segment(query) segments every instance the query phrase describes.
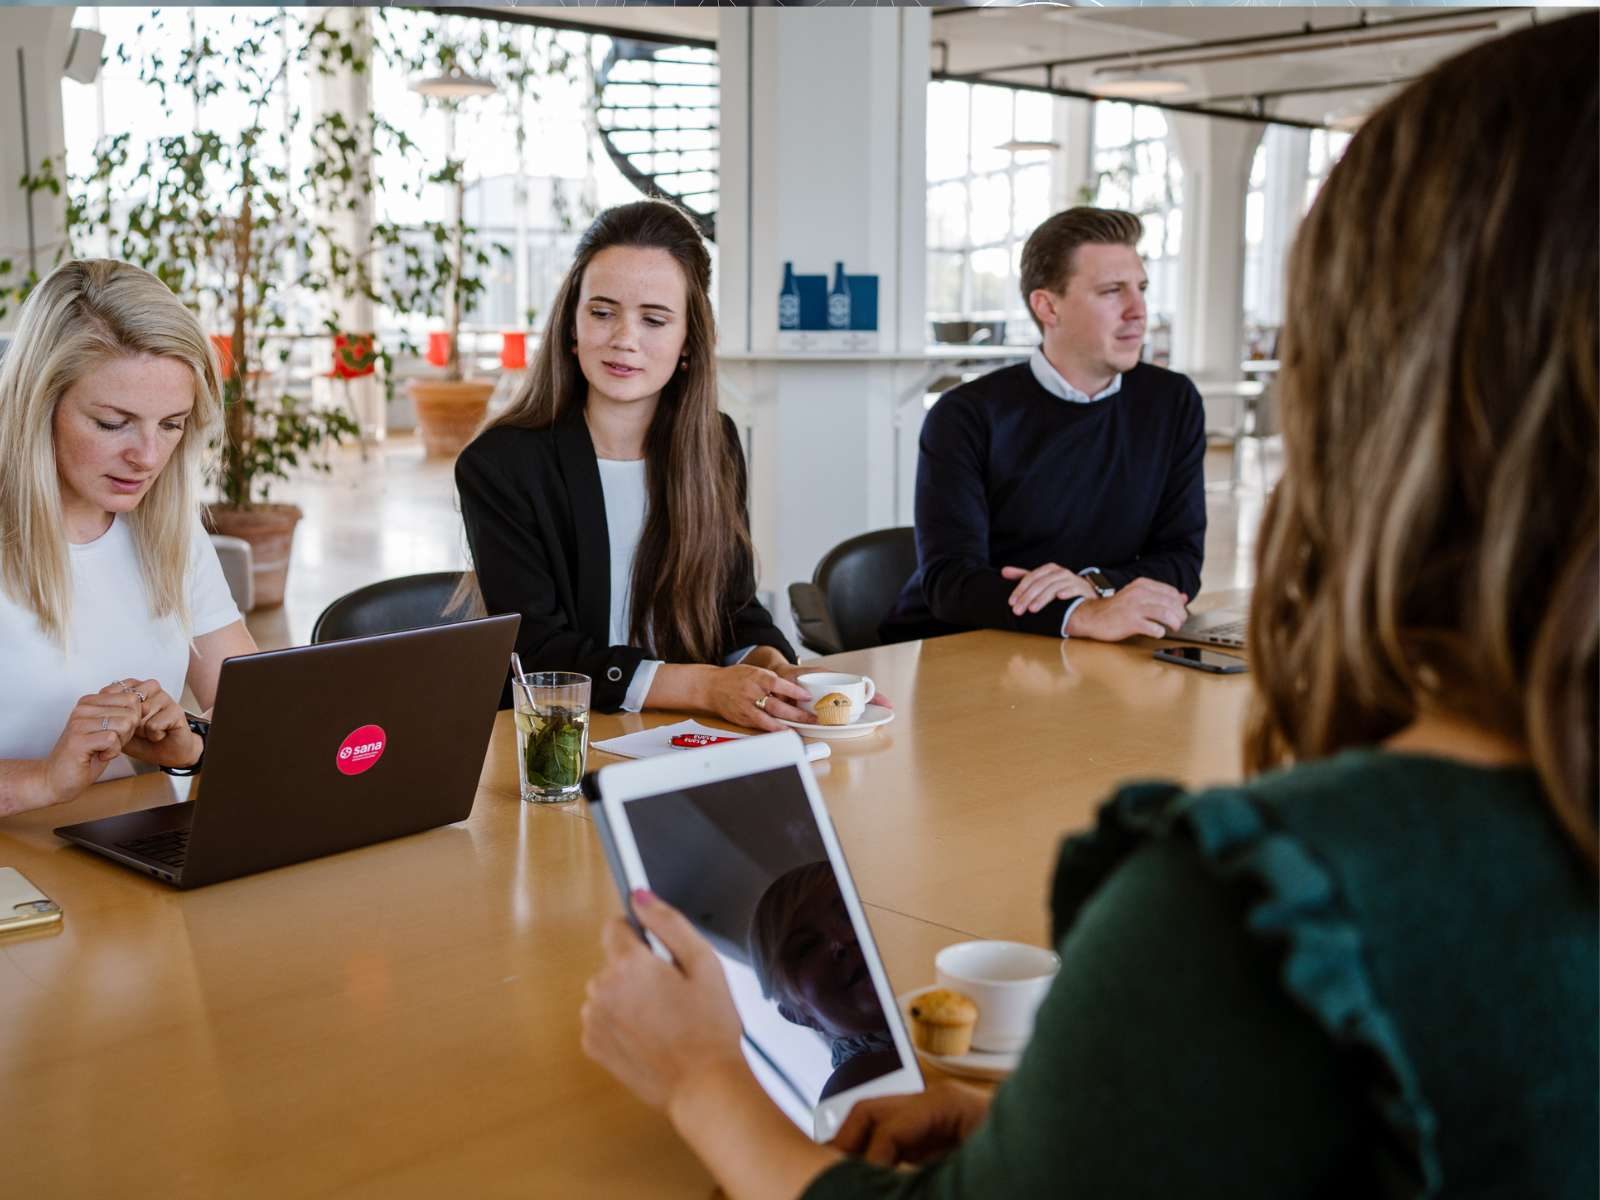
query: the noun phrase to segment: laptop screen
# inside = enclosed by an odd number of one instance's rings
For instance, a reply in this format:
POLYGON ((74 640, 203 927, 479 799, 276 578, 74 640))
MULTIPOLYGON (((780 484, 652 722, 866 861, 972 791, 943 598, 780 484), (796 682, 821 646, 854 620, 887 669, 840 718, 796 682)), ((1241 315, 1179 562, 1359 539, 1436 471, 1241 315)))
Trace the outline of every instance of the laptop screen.
POLYGON ((872 941, 854 927, 796 767, 784 767, 630 800, 626 811, 651 889, 692 919, 718 953, 744 1026, 746 1057, 769 1095, 809 1135, 818 1102, 909 1065, 902 1062, 867 963, 872 941))

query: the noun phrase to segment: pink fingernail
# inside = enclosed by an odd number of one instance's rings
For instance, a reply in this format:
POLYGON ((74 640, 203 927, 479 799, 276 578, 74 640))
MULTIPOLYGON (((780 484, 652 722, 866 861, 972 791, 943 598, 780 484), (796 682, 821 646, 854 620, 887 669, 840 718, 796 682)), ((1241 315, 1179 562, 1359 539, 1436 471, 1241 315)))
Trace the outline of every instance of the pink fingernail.
POLYGON ((645 888, 637 888, 632 891, 632 898, 635 904, 647 907, 656 902, 656 898, 652 892, 645 888))

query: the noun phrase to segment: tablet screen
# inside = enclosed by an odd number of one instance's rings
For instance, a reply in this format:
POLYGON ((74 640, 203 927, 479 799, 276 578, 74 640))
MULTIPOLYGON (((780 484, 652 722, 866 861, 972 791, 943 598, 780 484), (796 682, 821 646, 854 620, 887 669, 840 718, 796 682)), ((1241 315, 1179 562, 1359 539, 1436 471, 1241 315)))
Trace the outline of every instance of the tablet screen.
POLYGON ((810 1135, 820 1101, 903 1068, 867 959, 873 951, 869 933, 857 934, 797 768, 787 766, 628 800, 628 820, 651 890, 687 915, 711 941, 722 962, 744 1027, 746 1056, 766 1091, 810 1135))

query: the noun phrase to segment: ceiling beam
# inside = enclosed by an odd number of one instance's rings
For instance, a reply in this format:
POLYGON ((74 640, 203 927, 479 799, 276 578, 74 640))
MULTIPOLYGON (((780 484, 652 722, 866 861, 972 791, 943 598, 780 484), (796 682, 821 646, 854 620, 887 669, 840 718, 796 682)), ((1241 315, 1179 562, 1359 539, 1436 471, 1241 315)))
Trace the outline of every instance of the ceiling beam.
MULTIPOLYGON (((1478 18, 1492 14, 1525 12, 1529 10, 1505 7, 1453 8, 1430 14, 1371 21, 1364 14, 1359 21, 1317 28, 1308 21, 1298 30, 1178 43, 1162 47, 1098 53, 1073 57, 1058 57, 983 68, 962 74, 975 77, 1002 71, 1049 70, 1072 66, 1138 61, 1171 66, 1168 55, 1254 46, 1263 46, 1350 34, 1378 34, 1392 29, 1478 18)), ((1352 41, 1330 47, 1318 46, 1313 48, 1359 47, 1360 42, 1352 41)), ((1441 36, 1434 31, 1420 31, 1410 36, 1441 36)), ((1494 23, 1479 23, 1463 31, 1476 31, 1494 23)), ((997 12, 1010 10, 986 8, 972 11, 997 12)), ((1376 41, 1400 39, 1392 38, 1372 38, 1376 41)))
MULTIPOLYGON (((1094 101, 1118 103, 1130 103, 1166 111, 1261 124, 1273 124, 1312 130, 1332 130, 1332 126, 1322 122, 1313 122, 1261 113, 1252 113, 1202 107, 1200 103, 1178 103, 1147 99, 1129 100, 1101 95, 1082 89, 986 79, 935 72, 930 77, 933 81, 975 82, 1027 92, 1094 101)), ((1247 99, 1258 100, 1258 94, 1252 94, 1247 99)))
POLYGON ((566 20, 541 15, 549 10, 533 10, 427 5, 411 5, 406 7, 439 15, 463 17, 506 24, 537 27, 605 36, 665 46, 685 46, 693 48, 716 50, 717 40, 688 36, 672 35, 594 22, 566 20))

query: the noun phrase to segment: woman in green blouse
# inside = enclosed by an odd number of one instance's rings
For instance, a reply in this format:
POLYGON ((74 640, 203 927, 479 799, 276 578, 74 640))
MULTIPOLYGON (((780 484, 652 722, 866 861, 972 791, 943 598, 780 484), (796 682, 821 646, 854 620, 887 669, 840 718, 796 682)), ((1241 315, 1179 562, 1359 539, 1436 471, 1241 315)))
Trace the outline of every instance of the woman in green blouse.
POLYGON ((740 1057, 738 1022, 714 954, 677 912, 641 893, 636 913, 676 954, 676 967, 653 957, 618 919, 584 1011, 584 1048, 671 1120, 734 1197, 1594 1196, 1600 1013, 1596 878, 1597 573, 1597 314, 1600 310, 1597 163, 1597 19, 1593 12, 1484 44, 1442 65, 1375 114, 1352 142, 1304 222, 1293 251, 1279 388, 1287 464, 1264 517, 1250 631, 1254 694, 1245 747, 1249 783, 1192 795, 1150 784, 1123 790, 1103 808, 1095 831, 1064 844, 1051 899, 1062 966, 1016 1074, 992 1096, 948 1086, 858 1106, 832 1148, 809 1144, 765 1098, 740 1057))

